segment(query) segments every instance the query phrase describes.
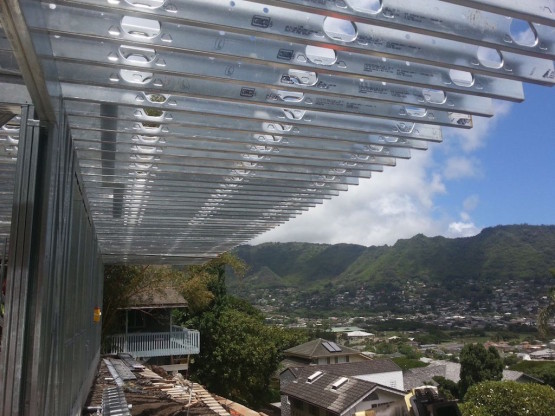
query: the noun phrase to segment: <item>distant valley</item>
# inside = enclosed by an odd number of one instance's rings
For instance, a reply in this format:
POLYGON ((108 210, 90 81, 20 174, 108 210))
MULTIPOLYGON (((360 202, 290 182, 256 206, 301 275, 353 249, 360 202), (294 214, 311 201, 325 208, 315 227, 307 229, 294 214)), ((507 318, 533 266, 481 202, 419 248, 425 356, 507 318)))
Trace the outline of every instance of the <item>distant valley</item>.
POLYGON ((532 316, 542 304, 542 298, 554 281, 550 276, 550 269, 555 268, 555 226, 512 225, 487 228, 475 237, 451 239, 418 235, 406 240, 400 240, 392 246, 367 247, 349 244, 269 243, 256 246, 239 246, 234 252, 250 266, 247 276, 240 279, 231 276, 227 281, 229 292, 244 298, 269 313, 293 314, 299 316, 362 315, 386 313, 395 315, 425 313, 457 314, 488 313, 518 316, 532 316))

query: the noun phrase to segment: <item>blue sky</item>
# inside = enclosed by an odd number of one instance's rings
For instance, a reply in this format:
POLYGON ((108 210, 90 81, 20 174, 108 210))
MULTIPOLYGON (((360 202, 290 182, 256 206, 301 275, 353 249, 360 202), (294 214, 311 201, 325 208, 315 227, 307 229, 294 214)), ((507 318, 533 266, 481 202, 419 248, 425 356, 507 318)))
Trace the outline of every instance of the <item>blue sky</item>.
POLYGON ((463 237, 478 234, 482 228, 503 224, 555 224, 555 89, 525 84, 525 102, 519 104, 494 101, 496 115, 492 118, 474 118, 475 127, 470 130, 444 129, 444 143, 432 144, 427 152, 414 152, 411 160, 400 160, 395 168, 389 168, 332 199, 281 226, 254 239, 251 244, 269 241, 301 241, 327 243, 354 243, 366 245, 394 244, 399 238, 409 238, 418 233, 430 236, 463 237))

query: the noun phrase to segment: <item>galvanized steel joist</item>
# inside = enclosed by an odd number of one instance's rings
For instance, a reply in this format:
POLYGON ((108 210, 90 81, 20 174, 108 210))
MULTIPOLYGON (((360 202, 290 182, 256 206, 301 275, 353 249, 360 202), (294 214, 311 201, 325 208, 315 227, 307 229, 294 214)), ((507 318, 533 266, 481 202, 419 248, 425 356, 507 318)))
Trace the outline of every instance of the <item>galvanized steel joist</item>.
MULTIPOLYGON (((472 128, 472 116, 493 116, 492 99, 523 101, 522 81, 553 86, 555 35, 549 1, 535 0, 529 9, 511 1, 369 0, 269 0, 265 1, 189 0, 58 0, 20 4, 27 24, 20 39, 40 39, 47 47, 34 49, 31 54, 55 85, 46 88, 52 98, 63 97, 90 213, 98 228, 99 244, 108 261, 140 261, 139 252, 148 261, 203 259, 201 249, 212 253, 233 246, 275 226, 396 163, 397 158, 409 158, 411 150, 426 150, 430 143, 442 141, 442 127, 472 128)), ((30 91, 44 98, 44 89, 35 88, 30 91)), ((41 70, 32 78, 40 81, 41 70)))

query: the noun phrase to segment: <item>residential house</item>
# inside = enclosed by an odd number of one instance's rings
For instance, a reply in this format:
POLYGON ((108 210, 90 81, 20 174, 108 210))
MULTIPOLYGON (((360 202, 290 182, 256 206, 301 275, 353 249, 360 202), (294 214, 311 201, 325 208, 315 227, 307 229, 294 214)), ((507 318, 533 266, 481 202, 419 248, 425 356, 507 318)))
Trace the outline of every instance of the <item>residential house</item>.
POLYGON ((491 346, 495 348, 500 354, 504 354, 512 350, 514 348, 506 342, 502 341, 503 342, 495 342, 489 341, 485 343, 484 342, 484 347, 487 349, 491 346))
MULTIPOLYGON (((404 391, 353 377, 342 376, 320 370, 311 365, 299 368, 286 370, 292 376, 291 380, 281 388, 282 400, 281 416, 353 416, 357 415, 374 416, 386 415, 391 416, 401 416, 407 414, 404 405, 404 391)), ((329 365, 328 370, 336 366, 329 365)))
POLYGON ((161 365, 167 365, 167 370, 186 370, 187 357, 192 354, 198 354, 200 350, 200 335, 198 331, 174 325, 172 319, 172 309, 185 308, 187 304, 184 298, 172 287, 166 287, 161 289, 135 294, 132 298, 128 307, 121 309, 122 332, 108 337, 105 347, 105 353, 127 353, 136 358, 140 358, 161 365), (173 358, 182 362, 175 363, 173 358))
POLYGON ((555 360, 555 350, 551 349, 547 348, 549 349, 543 349, 536 351, 532 352, 529 354, 531 359, 534 360, 555 360))
MULTIPOLYGON (((319 371, 340 376, 351 377, 362 380, 371 382, 401 390, 404 390, 403 381, 403 374, 401 368, 391 360, 387 359, 374 359, 359 362, 355 362, 325 365, 311 365, 309 371, 319 371)), ((280 387, 295 379, 303 367, 291 367, 281 372, 280 377, 280 387)))
POLYGON ((303 344, 296 346, 284 351, 285 358, 281 367, 285 368, 289 366, 310 365, 318 365, 333 364, 364 361, 369 359, 359 351, 321 338, 318 338, 303 344))
POLYGON ((360 343, 366 341, 367 339, 371 339, 374 338, 375 334, 366 332, 367 331, 353 331, 347 333, 347 339, 351 342, 356 343, 360 343))
POLYGON ((363 331, 363 329, 359 327, 355 326, 342 326, 340 327, 333 327, 331 328, 331 332, 337 334, 346 333, 356 331, 363 331))

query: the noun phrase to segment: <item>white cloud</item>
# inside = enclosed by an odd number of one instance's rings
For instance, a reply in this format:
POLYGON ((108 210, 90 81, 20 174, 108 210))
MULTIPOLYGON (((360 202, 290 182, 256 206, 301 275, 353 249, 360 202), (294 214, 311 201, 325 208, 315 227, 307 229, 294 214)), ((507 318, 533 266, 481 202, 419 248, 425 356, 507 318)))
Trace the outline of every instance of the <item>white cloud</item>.
POLYGON ((491 118, 473 116, 473 127, 470 129, 455 128, 451 129, 444 129, 446 141, 454 140, 457 144, 458 147, 467 153, 471 152, 483 146, 489 133, 499 121, 503 117, 509 113, 512 107, 512 103, 505 101, 493 100, 493 104, 492 104, 495 115, 491 118))
POLYGON ((451 223, 448 227, 447 237, 455 238, 464 237, 469 237, 477 235, 481 230, 480 228, 476 226, 473 222, 467 222, 461 221, 463 222, 455 222, 451 223))
POLYGON ((376 173, 371 180, 362 180, 359 186, 352 187, 347 191, 281 226, 252 240, 249 244, 257 244, 270 241, 298 241, 328 243, 355 243, 365 245, 394 244, 399 238, 409 238, 420 232, 428 236, 442 235, 449 237, 463 237, 477 234, 481 229, 473 222, 470 213, 479 205, 479 196, 471 195, 458 208, 447 202, 440 206, 438 196, 444 196, 448 201, 449 195, 448 186, 458 186, 450 180, 482 177, 481 161, 472 152, 483 146, 488 135, 496 123, 510 111, 511 104, 494 101, 495 118, 474 118, 474 128, 469 130, 463 129, 444 129, 445 142, 440 145, 431 145, 427 152, 413 151, 413 158, 409 160, 400 160, 396 168, 385 168, 384 173, 376 173))
POLYGON ((459 179, 467 177, 478 177, 482 175, 482 171, 480 163, 477 159, 459 156, 455 156, 447 159, 443 172, 444 178, 451 180, 455 179, 459 179))
POLYGON ((433 164, 432 151, 426 152, 415 152, 412 160, 399 162, 397 167, 388 169, 384 173, 375 174, 372 179, 361 181, 359 186, 354 187, 297 218, 253 240, 250 244, 256 244, 268 241, 304 241, 326 243, 348 242, 369 245, 393 244, 400 238, 408 238, 418 233, 429 235, 436 235, 442 232, 442 225, 434 220, 434 197, 445 192, 445 187, 439 175, 429 173, 433 164))
POLYGON ((447 229, 446 236, 454 238, 459 237, 468 237, 476 235, 481 231, 481 228, 475 225, 469 213, 477 208, 479 203, 479 195, 471 195, 463 201, 463 210, 460 214, 460 221, 450 223, 447 229))

